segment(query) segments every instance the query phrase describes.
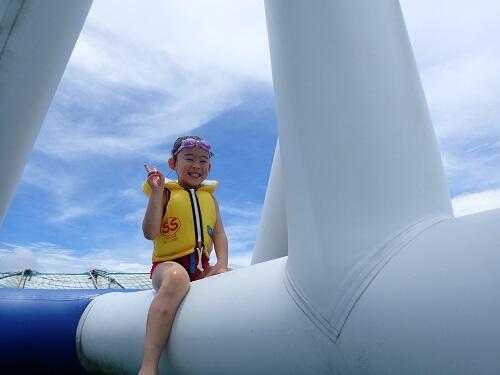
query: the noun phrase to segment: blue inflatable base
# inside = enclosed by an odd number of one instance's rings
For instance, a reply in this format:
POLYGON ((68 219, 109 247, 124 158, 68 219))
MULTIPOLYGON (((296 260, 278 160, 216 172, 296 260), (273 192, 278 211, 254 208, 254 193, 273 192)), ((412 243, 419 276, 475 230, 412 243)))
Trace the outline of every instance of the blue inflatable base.
POLYGON ((63 374, 88 374, 80 364, 76 352, 76 332, 79 319, 92 298, 99 295, 122 290, 58 290, 18 289, 0 288, 0 374, 31 374, 35 375, 48 374, 52 375, 63 374))

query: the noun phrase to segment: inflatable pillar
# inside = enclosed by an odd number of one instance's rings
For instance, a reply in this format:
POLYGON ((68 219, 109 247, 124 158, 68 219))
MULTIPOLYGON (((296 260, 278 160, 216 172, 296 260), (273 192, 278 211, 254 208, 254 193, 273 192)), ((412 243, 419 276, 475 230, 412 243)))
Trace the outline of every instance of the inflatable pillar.
POLYGON ((283 184, 282 166, 278 140, 275 151, 264 203, 254 251, 252 258, 251 264, 255 264, 286 256, 288 255, 287 222, 286 223, 285 190, 283 184))
POLYGON ((91 0, 47 0, 43 1, 31 0, 0 0, 0 180, 0 224, 1 224, 42 124, 91 5, 91 0))

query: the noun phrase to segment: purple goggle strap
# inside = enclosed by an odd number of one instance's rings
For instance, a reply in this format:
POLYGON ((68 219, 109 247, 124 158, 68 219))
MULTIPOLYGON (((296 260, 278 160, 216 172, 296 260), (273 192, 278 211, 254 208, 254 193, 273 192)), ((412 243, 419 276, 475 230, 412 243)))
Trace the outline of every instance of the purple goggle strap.
POLYGON ((211 151, 211 146, 207 141, 203 140, 197 140, 192 138, 188 138, 183 140, 182 141, 180 147, 178 148, 174 154, 175 157, 180 151, 181 151, 186 148, 192 148, 198 146, 202 149, 208 152, 209 152, 210 156, 213 156, 213 153, 211 151))

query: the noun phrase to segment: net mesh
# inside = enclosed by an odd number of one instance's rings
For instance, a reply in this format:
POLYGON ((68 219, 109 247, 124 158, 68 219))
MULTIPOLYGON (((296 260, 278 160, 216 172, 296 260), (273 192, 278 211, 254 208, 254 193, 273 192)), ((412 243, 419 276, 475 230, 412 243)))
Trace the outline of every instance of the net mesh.
POLYGON ((0 273, 0 288, 15 288, 38 289, 151 289, 152 285, 149 277, 149 273, 120 273, 108 272, 100 270, 93 270, 83 273, 76 274, 58 273, 42 273, 28 269, 23 271, 17 272, 0 273))

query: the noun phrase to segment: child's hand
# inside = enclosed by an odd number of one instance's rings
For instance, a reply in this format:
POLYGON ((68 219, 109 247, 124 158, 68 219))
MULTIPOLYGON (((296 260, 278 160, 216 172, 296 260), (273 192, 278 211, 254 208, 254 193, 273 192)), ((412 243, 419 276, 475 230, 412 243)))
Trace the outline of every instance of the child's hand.
POLYGON ((205 276, 206 277, 207 277, 230 271, 232 270, 226 266, 228 265, 226 265, 225 265, 217 263, 213 266, 210 266, 209 270, 208 271, 205 276))
POLYGON ((152 171, 147 163, 144 166, 148 175, 148 180, 147 178, 148 183, 153 191, 163 191, 165 182, 165 178, 163 174, 155 167, 152 171))

